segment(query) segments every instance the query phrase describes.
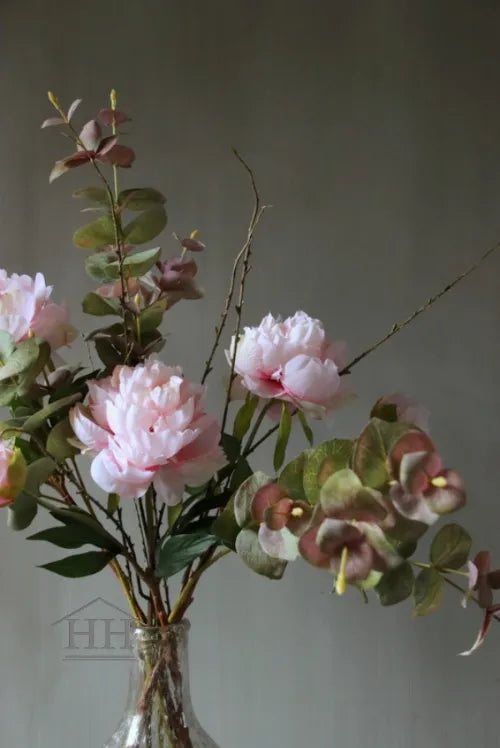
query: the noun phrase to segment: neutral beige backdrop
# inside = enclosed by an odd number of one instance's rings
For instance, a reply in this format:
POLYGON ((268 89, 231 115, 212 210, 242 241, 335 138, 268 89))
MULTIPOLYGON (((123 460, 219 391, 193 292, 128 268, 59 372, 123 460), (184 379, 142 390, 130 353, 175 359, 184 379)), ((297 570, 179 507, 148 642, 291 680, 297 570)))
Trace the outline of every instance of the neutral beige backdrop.
MULTIPOLYGON (((81 170, 48 187, 48 168, 67 146, 54 132, 41 132, 38 125, 49 112, 44 92, 52 87, 66 103, 80 95, 89 116, 104 101, 111 85, 118 89, 122 106, 133 114, 132 137, 139 159, 126 185, 154 184, 169 195, 170 229, 185 232, 197 226, 210 249, 200 259, 200 276, 208 294, 202 303, 179 305, 169 316, 168 362, 182 363, 188 375, 198 376, 225 292, 230 262, 244 235, 250 202, 247 180, 229 151, 236 144, 254 166, 264 199, 274 204, 259 232, 245 318, 255 324, 267 310, 288 314, 300 307, 324 320, 332 337, 346 339, 355 354, 428 297, 500 236, 500 4, 492 0, 357 1, 283 0, 144 0, 138 3, 89 0, 78 4, 52 0, 2 0, 0 11, 0 201, 1 265, 12 271, 43 271, 56 288, 55 297, 72 303, 77 324, 89 326, 79 311, 79 298, 90 285, 82 271, 82 253, 71 246, 71 233, 81 219, 69 192, 93 180, 81 170)), ((456 657, 473 640, 479 621, 475 610, 462 611, 457 595, 447 594, 443 610, 425 620, 412 619, 410 606, 383 610, 350 594, 340 601, 329 594, 329 577, 297 563, 279 584, 257 578, 232 557, 209 574, 192 611, 193 697, 201 720, 223 748, 434 748, 498 747, 499 640, 497 630, 473 659, 456 657)), ((499 548, 498 435, 500 355, 498 342, 500 257, 496 257, 408 330, 355 369, 352 379, 360 398, 328 427, 318 427, 318 437, 356 434, 374 401, 381 393, 402 390, 426 403, 432 412, 433 434, 449 464, 461 468, 469 488, 469 504, 462 517, 481 547, 499 548)), ((13 748, 98 748, 110 734, 124 704, 127 664, 64 663, 62 634, 50 623, 100 594, 122 605, 111 574, 71 583, 34 567, 58 555, 50 546, 27 543, 0 524, 0 745, 13 748)), ((211 381, 212 403, 220 401, 219 373, 211 381)), ((176 248, 168 232, 163 237, 166 254, 176 248)), ((269 466, 265 450, 253 464, 269 466)))

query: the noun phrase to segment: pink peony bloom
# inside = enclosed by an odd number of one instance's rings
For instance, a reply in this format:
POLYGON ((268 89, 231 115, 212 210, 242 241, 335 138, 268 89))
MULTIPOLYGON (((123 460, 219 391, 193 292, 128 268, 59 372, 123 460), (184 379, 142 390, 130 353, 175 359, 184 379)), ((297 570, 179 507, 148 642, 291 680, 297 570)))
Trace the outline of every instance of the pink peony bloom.
POLYGON ((52 287, 46 285, 44 277, 41 273, 37 273, 34 279, 27 275, 12 274, 10 277, 5 270, 0 269, 0 330, 5 331, 11 334, 15 342, 26 340, 32 334, 48 342, 53 350, 70 343, 76 338, 76 332, 68 320, 68 312, 65 306, 54 303, 50 299, 52 287))
POLYGON ((204 411, 204 387, 185 380, 179 367, 169 367, 154 359, 149 359, 143 364, 135 367, 116 366, 111 377, 89 382, 89 402, 87 407, 77 406, 70 413, 71 424, 76 435, 94 456, 91 471, 94 481, 107 492, 114 492, 125 498, 141 497, 152 483, 160 498, 172 506, 181 500, 185 484, 198 485, 209 479, 226 461, 219 445, 220 429, 218 422, 204 411))
POLYGON ((10 445, 8 442, 0 440, 0 506, 5 506, 13 502, 14 500, 22 490, 24 486, 27 470, 25 461, 19 449, 10 445))
MULTIPOLYGON (((327 341, 322 323, 299 310, 295 315, 284 320, 276 319, 269 313, 258 327, 246 327, 238 342, 234 371, 242 377, 242 382, 247 389, 260 397, 268 399, 272 398, 287 401, 314 418, 322 418, 345 398, 346 393, 342 385, 339 370, 344 363, 345 353, 344 344, 327 341)), ((230 350, 226 352, 227 360, 231 362, 236 342, 233 337, 230 350)))

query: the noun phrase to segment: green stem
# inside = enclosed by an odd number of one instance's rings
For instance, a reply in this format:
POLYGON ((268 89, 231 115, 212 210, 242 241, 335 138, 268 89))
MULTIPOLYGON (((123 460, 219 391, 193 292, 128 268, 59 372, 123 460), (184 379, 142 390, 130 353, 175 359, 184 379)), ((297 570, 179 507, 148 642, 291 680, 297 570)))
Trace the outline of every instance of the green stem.
POLYGON ((261 425, 267 413, 274 403, 274 400, 269 400, 263 407, 260 412, 250 433, 248 439, 242 453, 243 458, 252 451, 251 447, 261 425))

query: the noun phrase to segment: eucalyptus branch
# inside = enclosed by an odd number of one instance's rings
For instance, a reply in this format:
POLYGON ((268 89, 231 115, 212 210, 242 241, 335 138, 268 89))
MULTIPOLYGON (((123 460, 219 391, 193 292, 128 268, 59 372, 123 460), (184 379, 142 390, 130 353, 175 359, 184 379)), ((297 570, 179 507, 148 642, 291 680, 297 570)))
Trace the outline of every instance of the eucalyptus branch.
POLYGON ((253 238, 255 230, 264 212, 270 206, 262 205, 259 192, 256 183, 253 171, 236 149, 232 149, 235 155, 247 172, 250 178, 254 199, 254 206, 245 242, 240 253, 243 265, 240 280, 240 285, 237 305, 235 307, 237 318, 234 334, 234 346, 231 357, 229 383, 226 395, 221 427, 222 432, 224 432, 230 402, 232 385, 235 377, 235 368, 237 351, 242 319, 242 312, 244 299, 246 279, 250 270, 250 261, 253 238))
POLYGON ((437 293, 431 297, 404 320, 402 322, 394 324, 390 331, 384 336, 356 357, 343 368, 339 372, 340 376, 349 374, 353 366, 354 366, 385 343, 395 335, 406 327, 460 282, 475 271, 487 258, 500 248, 500 241, 483 253, 480 258, 437 293))

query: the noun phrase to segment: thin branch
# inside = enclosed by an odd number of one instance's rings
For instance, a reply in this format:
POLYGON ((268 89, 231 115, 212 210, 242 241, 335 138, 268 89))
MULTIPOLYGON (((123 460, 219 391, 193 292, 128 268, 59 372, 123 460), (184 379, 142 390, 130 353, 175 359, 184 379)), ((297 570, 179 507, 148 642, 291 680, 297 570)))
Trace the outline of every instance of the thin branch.
MULTIPOLYGON (((247 236, 247 240, 238 253, 234 261, 228 292, 226 299, 219 326, 216 329, 216 334, 214 342, 208 358, 206 362, 202 378, 200 383, 204 384, 213 367, 213 360, 221 339, 222 333, 225 327, 230 309, 234 293, 238 268, 242 258, 247 258, 247 267, 246 274, 248 274, 249 269, 248 265, 249 255, 253 234, 262 214, 269 206, 261 206, 260 197, 253 172, 249 166, 236 149, 233 149, 233 153, 243 166, 249 175, 255 200, 255 204, 247 236)), ((238 304, 242 306, 242 298, 238 304)))
POLYGON ((235 155, 247 172, 250 178, 254 199, 254 206, 247 234, 247 237, 242 249, 242 262, 243 264, 240 281, 240 286, 237 305, 235 307, 237 318, 234 334, 234 346, 231 357, 229 383, 226 395, 221 427, 223 433, 227 419, 231 395, 231 390, 235 375, 235 368, 238 343, 241 327, 246 279, 250 270, 250 261, 253 237, 256 228, 264 212, 270 206, 262 205, 260 195, 258 191, 253 171, 236 149, 232 149, 235 155))
POLYGON ((403 321, 395 324, 387 334, 357 356, 342 369, 338 374, 343 375, 349 374, 353 366, 354 366, 385 343, 395 335, 402 330, 428 309, 443 296, 452 289, 460 282, 472 273, 492 254, 500 248, 500 242, 497 243, 484 252, 479 259, 466 270, 459 275, 436 294, 430 298, 403 321))

